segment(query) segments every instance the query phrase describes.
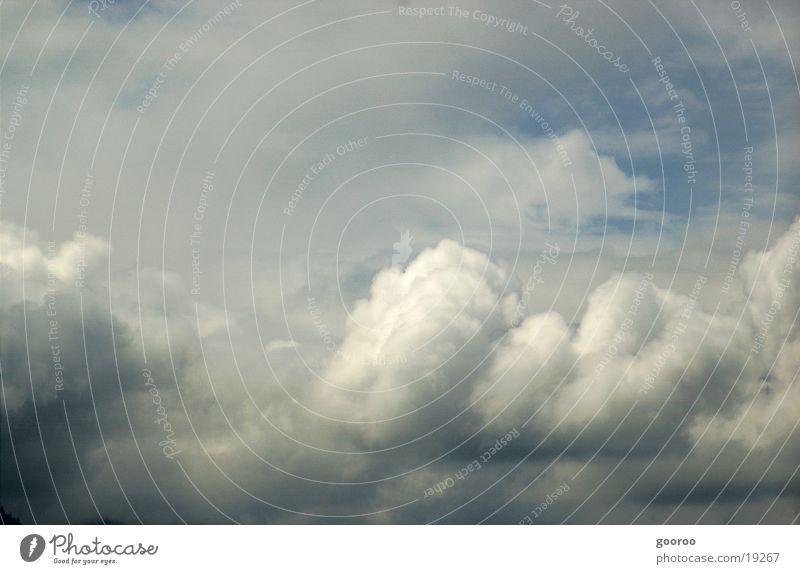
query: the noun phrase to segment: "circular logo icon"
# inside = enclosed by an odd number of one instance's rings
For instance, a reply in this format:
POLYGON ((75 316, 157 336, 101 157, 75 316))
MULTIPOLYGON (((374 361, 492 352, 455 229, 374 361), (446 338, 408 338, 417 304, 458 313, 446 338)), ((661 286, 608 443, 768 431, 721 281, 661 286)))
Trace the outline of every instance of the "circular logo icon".
POLYGON ((37 534, 29 534, 23 538, 20 544, 20 554, 23 560, 27 562, 32 562, 38 559, 43 553, 45 549, 45 541, 43 537, 37 534))

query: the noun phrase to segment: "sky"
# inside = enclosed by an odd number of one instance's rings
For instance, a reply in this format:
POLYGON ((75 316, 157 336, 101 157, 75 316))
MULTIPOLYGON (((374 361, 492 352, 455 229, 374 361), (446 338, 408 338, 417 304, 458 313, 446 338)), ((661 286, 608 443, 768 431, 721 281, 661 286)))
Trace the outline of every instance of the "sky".
POLYGON ((800 190, 799 5, 791 0, 500 2, 357 1, 3 0, 0 4, 0 463, 0 501, 4 515, 25 523, 480 523, 531 524, 794 523, 800 516, 800 332, 800 190))

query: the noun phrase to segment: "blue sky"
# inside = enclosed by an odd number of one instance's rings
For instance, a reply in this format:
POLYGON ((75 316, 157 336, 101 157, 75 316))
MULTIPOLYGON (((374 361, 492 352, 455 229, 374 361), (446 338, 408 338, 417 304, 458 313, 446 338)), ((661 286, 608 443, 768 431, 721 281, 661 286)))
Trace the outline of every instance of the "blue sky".
POLYGON ((0 209, 0 258, 4 289, 0 301, 3 473, 0 503, 27 522, 519 522, 564 480, 573 488, 540 522, 791 522, 797 520, 797 350, 798 125, 800 93, 797 70, 800 12, 795 2, 742 1, 743 14, 726 2, 457 2, 462 17, 447 4, 389 1, 119 1, 104 7, 98 2, 0 2, 0 144, 6 143, 0 209), (425 497, 426 490, 461 469, 513 429, 518 435, 458 487, 425 497), (64 387, 55 387, 53 339, 62 345, 64 387), (165 416, 181 455, 164 452, 165 416), (409 236, 401 264, 395 246, 409 236))

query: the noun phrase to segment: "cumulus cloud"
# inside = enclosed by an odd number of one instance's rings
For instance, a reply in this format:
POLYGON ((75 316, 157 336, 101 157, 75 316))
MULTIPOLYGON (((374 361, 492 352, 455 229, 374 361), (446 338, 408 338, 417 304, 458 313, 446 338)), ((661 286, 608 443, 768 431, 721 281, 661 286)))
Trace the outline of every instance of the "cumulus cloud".
POLYGON ((703 416, 691 427, 691 434, 715 445, 733 441, 752 448, 763 448, 793 436, 798 418, 798 389, 797 380, 800 363, 798 352, 798 311, 800 307, 800 290, 797 285, 798 252, 800 248, 800 221, 796 221, 771 249, 762 253, 749 253, 741 268, 743 311, 737 319, 737 329, 747 331, 750 347, 741 353, 757 365, 755 374, 752 370, 737 379, 739 387, 735 403, 719 416, 703 416))
POLYGON ((635 406, 631 419, 642 432, 646 427, 658 429, 662 440, 676 430, 693 443, 701 441, 718 447, 729 438, 750 447, 774 445, 773 440, 786 436, 794 422, 791 394, 798 364, 794 350, 796 342, 797 289, 792 283, 796 268, 797 235, 800 225, 797 221, 772 249, 761 255, 752 254, 742 270, 741 285, 749 285, 748 294, 725 314, 701 308, 698 298, 708 279, 699 274, 689 295, 657 287, 652 276, 632 273, 612 278, 593 292, 577 330, 570 329, 562 317, 553 313, 533 315, 512 331, 498 351, 488 378, 476 389, 476 397, 488 397, 481 404, 484 420, 493 420, 504 409, 521 422, 532 416, 531 427, 572 435, 591 422, 605 422, 608 431, 635 406), (759 334, 774 302, 785 311, 775 318, 762 351, 759 334), (759 437, 753 429, 769 429, 759 437), (747 424, 737 424, 747 414, 747 424))
MULTIPOLYGON (((613 156, 597 152, 592 141, 583 130, 572 130, 559 135, 545 122, 546 129, 534 138, 527 135, 520 136, 515 142, 505 137, 483 136, 473 146, 479 151, 468 150, 452 159, 451 167, 482 195, 491 212, 492 219, 503 225, 514 225, 520 217, 527 222, 533 221, 540 226, 560 231, 595 225, 602 229, 602 219, 607 218, 633 219, 637 214, 634 209, 635 198, 639 203, 639 217, 646 217, 642 212, 642 198, 656 189, 655 181, 639 173, 635 178, 621 166, 613 156)), ((448 193, 439 186, 439 190, 448 198, 448 193)))
MULTIPOLYGON (((203 477, 212 458, 222 464, 249 442, 254 451, 270 452, 283 471, 321 473, 334 482, 393 475, 407 488, 427 489, 429 480, 458 471, 460 458, 421 471, 442 454, 471 443, 479 452, 489 438, 470 442, 472 437, 501 435, 515 427, 522 435, 472 487, 491 486, 492 476, 513 471, 512 461, 545 440, 551 450, 578 443, 584 451, 625 451, 634 439, 646 436, 635 456, 653 456, 677 436, 667 451, 673 456, 719 450, 724 443, 779 454, 791 439, 796 411, 797 340, 793 322, 776 321, 771 336, 783 342, 746 359, 758 330, 757 319, 775 298, 796 312, 796 286, 793 281, 799 222, 771 250, 750 258, 742 273, 742 317, 701 309, 696 291, 684 295, 660 286, 648 272, 613 276, 593 292, 578 324, 572 326, 557 312, 534 313, 515 323, 517 294, 506 269, 485 255, 448 240, 420 253, 405 269, 387 268, 375 275, 368 297, 356 303, 341 340, 311 391, 296 395, 328 421, 300 410, 279 391, 255 394, 276 428, 308 438, 328 434, 328 448, 351 450, 396 449, 407 441, 417 442, 413 451, 390 459, 356 457, 345 469, 337 469, 336 458, 288 442, 273 432, 264 435, 250 400, 230 377, 211 394, 188 330, 182 334, 175 316, 171 342, 148 336, 149 368, 159 382, 160 399, 170 406, 171 423, 181 430, 183 466, 203 477), (177 357, 182 400, 168 382, 177 357), (624 423, 627 439, 614 438, 614 429, 624 423), (218 406, 236 414, 236 419, 220 417, 218 406), (416 467, 423 473, 412 480, 403 474, 416 467)), ((9 335, 23 320, 20 300, 2 305, 4 400, 16 442, 35 395, 43 430, 51 437, 59 409, 85 403, 91 395, 79 332, 86 329, 87 343, 94 350, 111 341, 101 305, 89 304, 78 315, 74 283, 59 282, 58 319, 64 342, 65 392, 54 391, 51 362, 25 359, 24 341, 9 335)), ((153 446, 164 440, 160 429, 147 424, 150 393, 141 383, 143 362, 138 345, 139 326, 121 313, 114 321, 116 351, 90 352, 89 370, 95 383, 94 407, 103 424, 103 440, 123 452, 138 452, 134 443, 128 443, 126 426, 107 418, 121 407, 120 383, 139 444, 164 481, 177 470, 153 458, 153 446)), ((45 292, 40 302, 27 300, 29 354, 50 359, 45 292)), ((88 420, 77 418, 83 457, 106 456, 88 420)), ((215 365, 225 354, 224 336, 216 337, 205 332, 205 362, 215 365)), ((26 243, 26 262, 41 275, 46 267, 41 243, 26 243)), ((363 487, 364 501, 396 502, 379 483, 363 487)), ((56 251, 61 277, 73 279, 69 246, 56 251)), ((308 376, 293 368, 281 372, 283 385, 295 385, 308 376)), ((294 342, 272 340, 268 352, 292 353, 298 350, 294 342)), ((19 228, 3 228, 6 245, 19 241, 19 228)), ((306 485, 320 497, 320 512, 332 510, 317 487, 306 485)), ((112 467, 100 465, 92 482, 106 476, 112 467)), ((58 473, 66 492, 80 488, 58 473)), ((169 490, 177 504, 189 504, 177 491, 169 490)), ((295 480, 286 474, 270 479, 276 483, 295 480)), ((120 494, 105 494, 107 509, 120 494)), ((529 503, 534 495, 528 492, 517 503, 529 503)), ((701 276, 695 286, 698 291, 706 286, 701 276)), ((558 467, 576 462, 570 455, 558 467)), ((53 465, 70 464, 57 456, 53 465)), ((430 508, 446 510, 438 500, 430 508)), ((153 315, 165 317, 161 307, 153 315)))
POLYGON ((445 239, 434 248, 423 251, 403 270, 388 268, 378 273, 373 280, 369 298, 356 302, 342 341, 324 372, 325 402, 360 420, 382 421, 396 419, 393 423, 370 425, 367 434, 370 440, 408 440, 433 430, 457 415, 476 371, 480 370, 490 348, 492 335, 503 325, 502 298, 508 284, 508 275, 483 254, 445 239))
MULTIPOLYGON (((670 451, 719 448, 729 439, 747 448, 770 448, 791 431, 793 402, 787 395, 796 367, 794 330, 776 324, 773 335, 785 348, 750 354, 759 329, 748 309, 775 298, 775 271, 794 274, 795 260, 789 247, 800 226, 797 222, 782 240, 761 257, 770 262, 755 281, 761 294, 740 300, 725 313, 703 308, 699 300, 709 281, 705 275, 698 275, 689 294, 660 287, 651 273, 629 273, 613 277, 593 291, 578 325, 572 326, 557 312, 532 314, 518 326, 508 325, 514 295, 508 295, 501 270, 478 253, 447 241, 417 257, 405 273, 388 269, 375 277, 369 298, 357 303, 338 355, 326 370, 326 381, 342 388, 367 391, 367 401, 352 400, 361 416, 397 416, 441 399, 458 405, 449 411, 472 421, 461 432, 491 424, 498 431, 512 425, 527 425, 526 432, 533 441, 552 435, 551 443, 564 445, 578 437, 583 448, 619 448, 618 440, 607 442, 611 432, 623 421, 630 436, 642 439, 640 453, 655 453, 671 440, 670 451), (379 361, 382 352, 409 357, 406 364, 379 361), (738 421, 746 409, 749 423, 742 425, 727 421, 738 421), (466 381, 469 394, 451 390, 466 381), (753 428, 770 429, 757 437, 753 428), (471 360, 459 355, 465 347, 471 360)), ((789 309, 797 309, 793 292, 781 296, 789 309)), ((747 284, 752 271, 749 265, 742 270, 741 285, 747 284)))

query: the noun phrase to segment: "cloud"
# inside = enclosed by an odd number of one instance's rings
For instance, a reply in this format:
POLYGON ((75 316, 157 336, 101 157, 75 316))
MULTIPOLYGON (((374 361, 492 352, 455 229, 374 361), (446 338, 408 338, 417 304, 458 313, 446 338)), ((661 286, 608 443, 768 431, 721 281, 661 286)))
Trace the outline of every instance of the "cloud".
POLYGON ((509 281, 506 273, 483 254, 444 239, 434 248, 424 250, 403 270, 389 268, 379 272, 373 280, 369 298, 357 302, 347 324, 344 336, 324 373, 325 402, 345 411, 342 416, 374 421, 398 419, 388 424, 369 425, 367 433, 371 441, 409 440, 426 431, 431 431, 458 413, 457 407, 468 392, 469 382, 489 351, 492 333, 503 325, 503 293, 509 281))
MULTIPOLYGON (((559 135, 544 123, 552 137, 521 136, 516 143, 506 138, 484 136, 474 143, 476 151, 468 149, 447 161, 451 170, 461 176, 482 197, 495 224, 513 226, 520 219, 553 232, 573 232, 577 229, 603 230, 603 218, 633 219, 636 214, 634 207, 635 197, 642 203, 642 195, 656 190, 655 182, 642 174, 635 178, 624 171, 612 155, 598 154, 585 132, 574 130, 559 135)), ((437 179, 438 196, 455 201, 462 188, 444 189, 437 179)), ((640 204, 638 218, 645 218, 640 204)), ((417 181, 425 189, 431 185, 417 181)))
MULTIPOLYGON (((580 452, 623 452, 639 437, 636 457, 686 453, 715 452, 728 441, 742 449, 777 454, 793 445, 798 341, 793 321, 776 320, 769 339, 783 343, 766 346, 756 357, 746 360, 768 301, 776 298, 797 311, 796 256, 799 222, 767 253, 750 256, 741 273, 749 295, 744 315, 711 313, 697 304, 697 293, 682 294, 658 287, 653 277, 643 273, 618 274, 593 291, 579 324, 572 326, 557 312, 534 313, 515 326, 516 295, 507 270, 481 253, 448 240, 418 254, 404 270, 388 267, 374 276, 369 296, 355 304, 336 351, 329 355, 322 379, 296 396, 309 408, 341 422, 311 416, 277 390, 248 395, 216 367, 226 354, 224 333, 204 332, 205 359, 201 359, 182 314, 149 309, 143 326, 169 318, 170 340, 147 336, 148 366, 179 439, 183 463, 216 499, 230 487, 214 486, 212 458, 225 467, 246 442, 254 452, 267 452, 284 472, 319 475, 335 482, 378 476, 399 478, 360 487, 367 500, 388 502, 386 487, 417 467, 431 478, 456 471, 462 457, 431 463, 449 452, 469 453, 513 427, 522 435, 470 489, 514 468, 510 463, 543 442, 556 451, 570 444, 581 448, 556 466, 581 460, 580 452), (357 457, 344 469, 331 457, 263 431, 264 420, 252 409, 251 397, 264 405, 273 425, 305 442, 327 436, 328 448, 401 452, 390 459, 357 457), (215 394, 203 381, 202 362, 213 365, 215 394), (172 363, 176 367, 181 397, 172 386, 172 363), (627 432, 624 440, 613 432, 622 423, 627 432)), ((151 423, 152 394, 141 380, 144 364, 139 347, 140 328, 122 312, 108 323, 107 308, 87 299, 81 316, 72 271, 74 246, 66 245, 55 254, 59 272, 57 317, 63 352, 64 391, 55 390, 45 292, 40 302, 27 300, 28 343, 10 333, 25 322, 20 299, 2 305, 4 399, 24 476, 42 464, 35 435, 23 441, 25 420, 38 419, 45 443, 53 441, 67 407, 75 441, 103 515, 127 521, 134 515, 118 506, 122 490, 101 488, 99 481, 113 479, 113 470, 140 475, 135 461, 148 461, 171 501, 186 511, 192 496, 180 493, 180 471, 158 457, 164 429, 151 423), (79 403, 95 414, 86 419, 77 416, 79 403), (124 395, 128 413, 120 419, 121 400, 124 395), (91 421, 97 416, 102 442, 91 421)), ((73 462, 70 448, 50 457, 60 494, 72 493, 66 511, 87 518, 88 498, 65 472, 73 462)), ((268 482, 295 486, 299 498, 286 497, 301 509, 309 488, 319 502, 317 513, 331 512, 323 490, 280 473, 268 482)), ((38 282, 47 281, 41 243, 26 243, 25 258, 38 282)), ((157 498, 124 480, 124 492, 143 501, 135 509, 147 515, 158 507, 157 498)), ((284 389, 302 389, 303 371, 293 367, 282 372, 284 389)), ((3 226, 4 245, 20 245, 20 228, 3 226)), ((49 487, 25 480, 31 497, 43 497, 49 487)), ((244 353, 241 368, 248 378, 259 361, 244 353)), ((256 458, 232 472, 247 485, 243 468, 263 468, 256 458)), ((299 346, 278 341, 271 352, 294 353, 299 346)), ((215 520, 198 509, 186 516, 215 520)), ((730 479, 723 471, 701 481, 730 479)), ((22 499, 8 495, 11 506, 18 507, 22 499)), ((159 290, 158 284, 147 283, 144 290, 159 290)), ((243 327, 227 324, 235 334, 243 327)), ((21 261, 20 253, 4 260, 21 261)), ((238 501, 227 509, 237 514, 238 501)))
MULTIPOLYGON (((772 446, 791 431, 793 383, 798 363, 793 352, 797 342, 795 315, 798 308, 797 287, 791 283, 797 267, 796 250, 800 223, 796 222, 771 250, 761 255, 751 254, 741 272, 741 284, 750 286, 747 299, 743 298, 725 314, 704 310, 697 301, 708 280, 700 274, 689 296, 656 287, 651 275, 629 274, 614 277, 593 292, 579 326, 573 331, 557 313, 533 315, 512 331, 498 351, 488 376, 475 392, 475 397, 487 397, 481 404, 484 421, 494 420, 503 410, 517 422, 532 417, 531 428, 572 437, 591 423, 607 432, 635 406, 629 421, 635 421, 641 433, 646 428, 658 430, 655 446, 677 431, 692 443, 703 442, 706 447, 720 446, 729 438, 749 448, 772 446), (777 301, 785 312, 775 319, 762 351, 753 353, 765 317, 770 318, 770 303, 777 301), (753 429, 770 429, 760 437, 753 429), (736 424, 747 414, 746 425, 736 424)), ((592 437, 606 436, 589 432, 592 437)))
POLYGON ((748 332, 752 344, 748 350, 748 357, 759 366, 758 377, 741 377, 737 403, 719 416, 704 416, 693 425, 690 432, 698 441, 700 437, 712 445, 717 446, 733 441, 749 448, 762 448, 780 443, 792 437, 796 429, 798 396, 797 380, 800 363, 797 352, 799 343, 797 314, 800 307, 800 290, 797 286, 798 252, 800 248, 800 221, 796 221, 768 252, 748 254, 741 268, 744 293, 744 315, 737 327, 748 332))

